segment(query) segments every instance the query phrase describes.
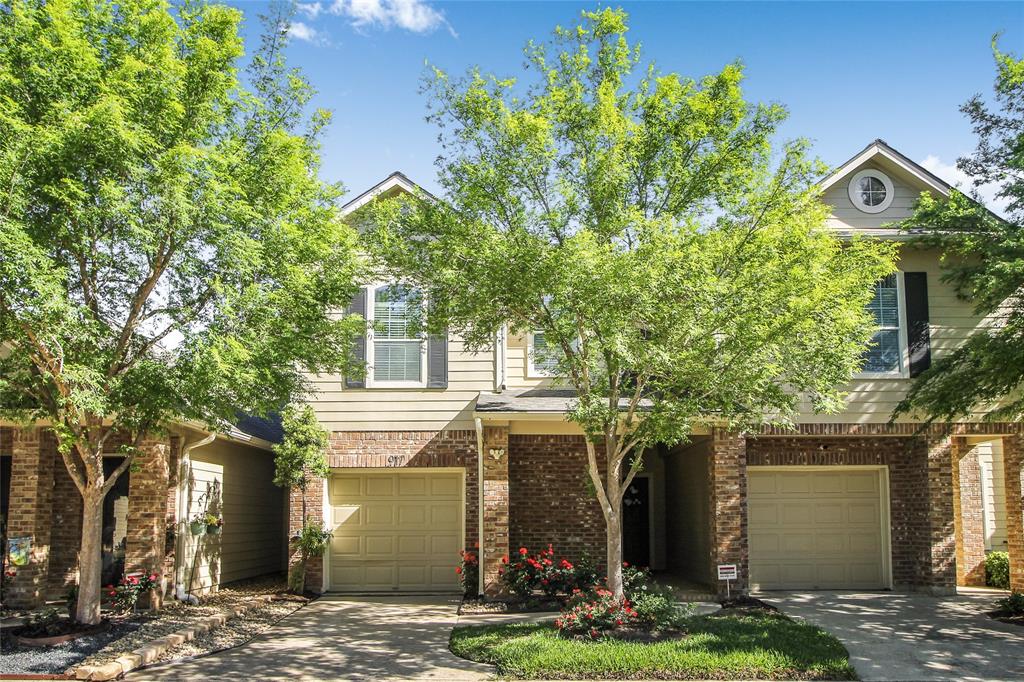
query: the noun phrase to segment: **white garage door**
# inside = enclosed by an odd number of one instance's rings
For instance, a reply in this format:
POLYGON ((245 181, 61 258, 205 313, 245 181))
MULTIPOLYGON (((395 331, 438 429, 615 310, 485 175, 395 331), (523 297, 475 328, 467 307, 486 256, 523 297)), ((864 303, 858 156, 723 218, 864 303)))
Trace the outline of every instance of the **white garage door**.
POLYGON ((888 548, 886 544, 888 515, 883 502, 887 498, 882 470, 842 467, 820 468, 784 468, 750 467, 748 471, 748 520, 750 581, 753 589, 880 589, 888 587, 888 548))
POLYGON ((453 569, 458 565, 463 533, 463 495, 462 472, 411 469, 385 472, 341 472, 333 474, 329 480, 329 503, 331 507, 333 537, 328 556, 329 590, 346 592, 459 592, 458 576, 453 569))

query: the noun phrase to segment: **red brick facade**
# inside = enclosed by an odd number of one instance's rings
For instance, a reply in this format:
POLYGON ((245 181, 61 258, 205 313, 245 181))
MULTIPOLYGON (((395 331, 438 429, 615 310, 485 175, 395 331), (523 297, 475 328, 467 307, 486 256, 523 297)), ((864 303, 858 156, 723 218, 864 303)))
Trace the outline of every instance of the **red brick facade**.
POLYGON ((957 584, 969 586, 985 586, 985 544, 983 498, 981 467, 977 456, 963 438, 955 438, 953 444, 952 472, 954 507, 954 527, 958 541, 956 545, 956 572, 957 584))
POLYGON ((1006 486, 1006 499, 1008 550, 1010 557, 1010 585, 1012 590, 1024 592, 1024 433, 1019 433, 1014 436, 1003 439, 1004 478, 1006 486))
POLYGON ((513 550, 524 546, 535 552, 552 543, 557 553, 575 561, 586 552, 597 564, 604 565, 606 540, 605 522, 587 472, 587 459, 585 442, 582 436, 562 435, 511 435, 509 439, 509 487, 510 545, 513 550))
MULTIPOLYGON (((7 537, 32 537, 32 549, 29 564, 18 568, 10 593, 3 596, 6 605, 28 608, 36 606, 48 599, 61 599, 70 585, 77 584, 83 508, 81 495, 75 485, 57 448, 56 438, 51 431, 39 428, 0 427, 0 454, 12 455, 11 491, 7 537)), ((158 572, 168 580, 173 567, 173 542, 166 542, 175 519, 176 483, 169 474, 175 445, 171 439, 155 439, 142 442, 143 454, 138 458, 136 470, 128 474, 130 491, 126 551, 126 572, 137 571, 158 572)))
POLYGON ((712 572, 721 564, 736 564, 738 569, 738 577, 732 584, 733 588, 742 590, 746 587, 748 574, 747 491, 747 438, 716 428, 712 435, 708 465, 711 553, 710 560, 712 572))

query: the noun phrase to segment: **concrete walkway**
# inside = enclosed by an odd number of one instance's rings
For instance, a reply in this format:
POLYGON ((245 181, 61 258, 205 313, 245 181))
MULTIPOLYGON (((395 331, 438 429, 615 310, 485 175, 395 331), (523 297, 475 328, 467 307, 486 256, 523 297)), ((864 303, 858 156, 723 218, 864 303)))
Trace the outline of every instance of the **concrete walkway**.
POLYGON ((992 620, 983 613, 992 609, 998 595, 978 593, 938 598, 925 595, 893 593, 766 593, 757 596, 777 606, 789 615, 816 624, 840 639, 849 651, 851 660, 862 680, 1024 680, 1024 628, 992 620))
POLYGON ((268 631, 242 646, 219 653, 179 663, 143 669, 125 678, 133 682, 147 680, 209 679, 213 680, 258 679, 262 680, 401 679, 481 680, 490 676, 494 668, 455 657, 448 649, 449 635, 457 620, 458 599, 442 597, 377 597, 343 598, 324 597, 288 616, 268 631))

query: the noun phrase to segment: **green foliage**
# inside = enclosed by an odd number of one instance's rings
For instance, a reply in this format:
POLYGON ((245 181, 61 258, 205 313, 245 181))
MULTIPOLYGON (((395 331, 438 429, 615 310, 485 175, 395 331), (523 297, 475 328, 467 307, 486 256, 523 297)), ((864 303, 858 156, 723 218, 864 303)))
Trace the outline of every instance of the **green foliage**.
MULTIPOLYGON (((338 219, 336 206, 342 188, 319 180, 319 136, 329 117, 325 112, 308 113, 313 92, 300 73, 283 61, 290 15, 283 5, 266 18, 266 30, 243 83, 239 9, 193 0, 171 5, 164 0, 9 0, 0 11, 0 221, 0 410, 6 418, 49 420, 70 474, 89 505, 94 505, 133 463, 140 439, 182 419, 221 429, 241 411, 264 415, 306 391, 310 372, 351 370, 348 349, 364 323, 332 314, 351 300, 358 263, 354 254, 355 232, 338 219), (112 433, 128 437, 125 463, 105 478, 101 460, 112 433)), ((88 519, 83 530, 81 613, 90 620, 98 620, 98 524, 88 519)))
POLYGON ((460 80, 436 69, 426 86, 444 147, 438 168, 445 201, 421 197, 377 202, 365 213, 368 241, 383 270, 419 284, 431 304, 427 328, 457 331, 471 350, 488 348, 505 324, 513 334, 541 330, 551 351, 542 354, 578 395, 569 415, 608 462, 602 486, 596 464, 589 465, 598 500, 609 524, 609 545, 621 541, 613 523, 620 513, 624 479, 640 467, 640 453, 657 443, 674 444, 686 439, 696 421, 709 419, 738 430, 770 422, 789 425, 803 397, 817 410, 835 410, 842 404, 839 389, 858 368, 874 327, 865 309, 877 279, 893 270, 894 246, 857 240, 843 244, 823 227, 827 212, 815 185, 824 168, 807 157, 808 143, 799 140, 774 149, 771 143, 786 112, 779 104, 748 104, 742 93, 743 66, 737 62, 698 80, 642 66, 638 50, 626 41, 627 17, 621 9, 584 12, 579 27, 556 30, 552 42, 527 46, 527 81, 485 75, 475 68, 460 80))
POLYGON ((985 581, 987 586, 1002 589, 1009 589, 1010 585, 1010 565, 1008 552, 991 552, 987 554, 985 561, 985 581))
POLYGON ((282 413, 284 436, 282 442, 273 446, 275 457, 275 485, 287 488, 296 487, 304 493, 311 478, 326 478, 329 472, 326 453, 329 442, 328 434, 318 421, 312 408, 308 405, 288 405, 282 413))
POLYGON ((304 558, 322 556, 325 552, 329 545, 332 537, 332 533, 323 527, 320 523, 307 519, 298 537, 297 545, 302 552, 304 558))
POLYGON ((288 13, 270 16, 262 47, 249 64, 248 91, 238 78, 243 47, 237 8, 191 1, 173 8, 161 0, 13 0, 0 15, 0 234, 0 342, 11 351, 0 358, 0 408, 54 420, 64 449, 95 450, 106 423, 133 435, 181 418, 217 426, 241 410, 265 414, 307 388, 304 371, 341 368, 357 324, 328 314, 351 300, 354 233, 335 218, 340 189, 319 180, 318 136, 327 114, 304 115, 313 91, 283 60, 288 13))
POLYGON ((604 639, 595 642, 561 638, 551 624, 524 624, 457 627, 452 631, 450 646, 453 653, 467 659, 496 665, 499 677, 520 679, 857 679, 847 652, 836 638, 813 626, 778 616, 758 614, 740 617, 689 617, 684 623, 686 638, 648 643, 604 639))
POLYGON ((1000 611, 1013 616, 1024 616, 1024 593, 1020 592, 1014 592, 1007 596, 998 600, 997 605, 1000 611))
POLYGON ((1020 420, 1024 414, 1024 329, 1024 248, 1024 124, 1024 60, 1000 52, 993 41, 997 73, 994 91, 998 110, 989 108, 978 94, 960 108, 970 120, 979 142, 975 154, 958 160, 958 167, 972 177, 976 185, 995 182, 1000 184, 999 196, 1009 202, 1005 219, 1000 219, 974 199, 954 190, 948 200, 923 194, 917 203, 914 215, 902 224, 905 229, 925 231, 916 241, 924 246, 940 249, 943 253, 943 280, 951 284, 962 299, 974 303, 976 314, 1003 319, 1001 323, 977 328, 962 346, 934 361, 930 369, 918 377, 895 414, 922 413, 930 420, 952 421, 986 409, 990 419, 1020 420))

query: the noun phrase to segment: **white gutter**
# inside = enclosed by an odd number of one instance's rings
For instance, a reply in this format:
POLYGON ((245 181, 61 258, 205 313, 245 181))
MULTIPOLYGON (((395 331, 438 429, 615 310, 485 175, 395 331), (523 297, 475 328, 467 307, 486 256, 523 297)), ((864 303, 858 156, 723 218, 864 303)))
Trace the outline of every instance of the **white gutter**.
POLYGON ((478 547, 477 555, 478 561, 478 588, 479 594, 483 595, 485 586, 484 573, 484 555, 485 551, 484 542, 484 455, 482 419, 477 416, 474 420, 477 438, 478 458, 478 547))
MULTIPOLYGON (((178 531, 176 540, 174 585, 175 597, 180 601, 185 601, 187 592, 184 582, 184 561, 186 550, 186 539, 189 528, 188 523, 186 506, 188 501, 188 479, 191 471, 190 462, 190 456, 193 449, 205 446, 213 442, 218 435, 214 432, 190 443, 186 443, 182 447, 179 463, 177 501, 178 531)), ((196 597, 190 598, 197 601, 196 597)))

